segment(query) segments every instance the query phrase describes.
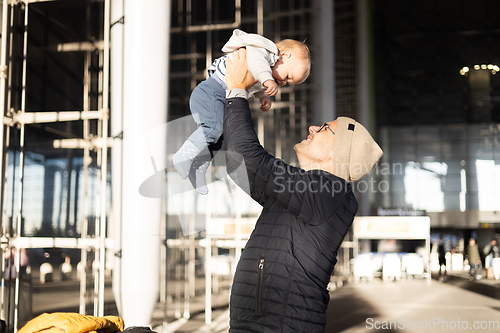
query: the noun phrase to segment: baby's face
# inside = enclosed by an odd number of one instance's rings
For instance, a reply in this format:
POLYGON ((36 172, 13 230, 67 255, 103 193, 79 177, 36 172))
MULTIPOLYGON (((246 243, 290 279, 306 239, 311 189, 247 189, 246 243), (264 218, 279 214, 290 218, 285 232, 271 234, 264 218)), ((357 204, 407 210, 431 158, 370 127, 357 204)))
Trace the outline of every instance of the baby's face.
POLYGON ((307 59, 299 58, 289 53, 284 52, 280 54, 280 58, 277 62, 273 68, 272 73, 273 78, 277 81, 278 86, 282 86, 288 84, 298 84, 302 82, 304 77, 307 70, 307 59))

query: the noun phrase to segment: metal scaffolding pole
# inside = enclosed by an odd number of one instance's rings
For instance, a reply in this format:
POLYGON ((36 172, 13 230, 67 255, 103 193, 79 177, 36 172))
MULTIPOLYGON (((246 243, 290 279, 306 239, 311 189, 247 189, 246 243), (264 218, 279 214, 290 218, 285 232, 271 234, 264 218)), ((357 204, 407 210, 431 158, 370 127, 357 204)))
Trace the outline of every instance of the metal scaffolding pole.
MULTIPOLYGON (((6 84, 8 67, 7 66, 7 40, 6 36, 8 36, 8 2, 3 0, 2 7, 2 32, 0 56, 0 115, 2 119, 5 114, 6 100, 6 84)), ((4 259, 4 235, 3 206, 4 204, 3 195, 5 188, 4 175, 4 171, 6 168, 4 165, 5 143, 4 136, 5 134, 3 122, 0 126, 0 173, 3 177, 0 177, 0 189, 1 193, 0 200, 0 235, 2 239, 2 261, 1 265, 3 273, 7 267, 4 259)), ((1 278, 0 296, 2 300, 6 298, 4 296, 5 290, 5 283, 3 274, 1 278)), ((3 302, 2 303, 0 314, 2 318, 6 318, 3 302)))
MULTIPOLYGON (((82 210, 83 214, 81 238, 85 240, 88 236, 88 224, 89 202, 88 188, 89 184, 89 172, 88 168, 91 162, 90 151, 89 146, 84 146, 83 164, 84 182, 83 193, 83 204, 82 210)), ((81 258, 82 268, 80 272, 80 299, 79 310, 80 314, 86 314, 87 275, 88 248, 84 247, 81 250, 81 258)), ((91 79, 89 70, 91 61, 91 51, 89 50, 85 52, 84 65, 84 71, 83 108, 83 112, 88 112, 90 109, 90 103, 89 99, 91 79)), ((89 119, 83 119, 83 139, 87 142, 90 138, 89 119)), ((90 11, 87 6, 87 17, 90 17, 90 11)))
MULTIPOLYGON (((8 26, 8 2, 3 0, 2 7, 2 26, 0 58, 0 116, 3 118, 5 114, 6 98, 6 87, 7 73, 8 69, 6 61, 7 61, 7 46, 8 26)), ((0 170, 4 169, 3 168, 4 158, 4 125, 0 123, 0 170)), ((0 212, 3 212, 3 199, 0 202, 0 212)), ((4 185, 2 181, 0 189, 3 194, 4 185)), ((3 223, 0 221, 0 225, 3 223)))
MULTIPOLYGON (((264 35, 264 17, 263 0, 258 0, 257 3, 257 34, 264 35)), ((259 141, 262 146, 266 145, 265 144, 264 137, 265 139, 264 130, 264 116, 262 112, 258 114, 257 127, 257 133, 259 141)))
MULTIPOLYGON (((17 225, 14 237, 16 238, 21 236, 22 224, 23 193, 24 177, 24 152, 25 130, 25 124, 20 124, 20 136, 19 143, 20 141, 19 183, 18 187, 19 195, 19 201, 17 217, 17 225)), ((26 2, 24 9, 24 28, 25 26, 23 37, 23 55, 22 78, 22 90, 20 112, 24 114, 26 107, 26 86, 27 68, 26 70, 27 62, 27 45, 28 33, 27 29, 28 23, 28 5, 26 2)), ((21 254, 20 252, 20 248, 17 248, 18 255, 16 265, 15 296, 14 307, 15 305, 14 314, 14 330, 16 333, 18 329, 19 313, 20 273, 19 275, 21 254)))
MULTIPOLYGON (((8 2, 3 2, 3 21, 2 36, 9 36, 9 61, 7 79, 8 77, 8 85, 3 90, 8 89, 7 101, 2 101, 2 105, 5 105, 5 109, 9 110, 11 105, 12 67, 12 45, 14 6, 11 6, 10 13, 10 30, 3 25, 8 21, 5 18, 8 9, 4 9, 8 2)), ((10 127, 4 128, 2 123, 1 126, 3 131, 5 128, 5 134, 0 138, 2 141, 2 159, 5 159, 2 165, 1 180, 1 196, 0 201, 4 204, 4 196, 6 188, 8 157, 8 155, 5 149, 9 147, 10 127)), ((2 227, 1 229, 2 235, 2 271, 5 271, 6 267, 5 256, 5 250, 10 247, 11 225, 10 220, 8 225, 3 224, 9 220, 4 214, 3 207, 1 212, 0 210, 2 227)), ((2 311, 3 318, 7 318, 7 321, 10 325, 10 300, 7 309, 7 315, 5 312, 5 305, 2 301, 2 311)), ((1 295, 3 301, 5 298, 5 282, 4 275, 1 276, 1 295)), ((2 42, 6 42, 6 38, 2 38, 2 42)), ((10 294, 11 288, 9 288, 9 301, 10 299, 10 294)), ((5 116, 5 111, 2 116, 5 116)))

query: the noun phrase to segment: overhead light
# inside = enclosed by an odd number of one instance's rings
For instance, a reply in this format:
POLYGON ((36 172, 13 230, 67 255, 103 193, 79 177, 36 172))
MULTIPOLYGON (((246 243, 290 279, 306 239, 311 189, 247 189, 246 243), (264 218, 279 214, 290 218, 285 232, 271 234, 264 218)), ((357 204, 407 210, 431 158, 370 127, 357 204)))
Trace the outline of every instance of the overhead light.
MULTIPOLYGON (((480 64, 477 64, 473 66, 473 69, 477 71, 480 70, 487 70, 491 71, 491 74, 495 75, 496 73, 500 71, 500 67, 498 65, 488 64, 489 65, 484 64, 478 65, 480 64)), ((465 76, 469 74, 470 68, 466 66, 465 66, 460 70, 460 74, 463 76, 465 76)))

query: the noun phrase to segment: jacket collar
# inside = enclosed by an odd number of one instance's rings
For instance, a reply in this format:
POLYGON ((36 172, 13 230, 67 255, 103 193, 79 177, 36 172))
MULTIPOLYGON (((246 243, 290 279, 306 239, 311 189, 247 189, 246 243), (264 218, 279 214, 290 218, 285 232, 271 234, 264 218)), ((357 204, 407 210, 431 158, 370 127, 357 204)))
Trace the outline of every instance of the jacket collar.
POLYGON ((307 173, 318 175, 322 177, 324 177, 331 181, 334 185, 336 191, 340 191, 351 192, 352 190, 352 182, 349 182, 344 179, 337 176, 326 171, 318 169, 314 169, 316 170, 309 170, 307 173))

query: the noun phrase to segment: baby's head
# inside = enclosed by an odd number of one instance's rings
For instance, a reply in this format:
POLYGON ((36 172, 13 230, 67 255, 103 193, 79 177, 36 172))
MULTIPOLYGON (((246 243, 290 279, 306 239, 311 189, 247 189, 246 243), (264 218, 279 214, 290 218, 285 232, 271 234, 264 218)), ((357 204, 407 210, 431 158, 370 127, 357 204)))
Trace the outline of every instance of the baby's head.
POLYGON ((308 77, 310 73, 311 63, 311 58, 309 48, 304 43, 290 39, 286 39, 275 43, 279 51, 280 57, 273 68, 272 73, 273 77, 277 82, 279 86, 285 85, 289 83, 292 84, 299 84, 305 81, 308 77))

